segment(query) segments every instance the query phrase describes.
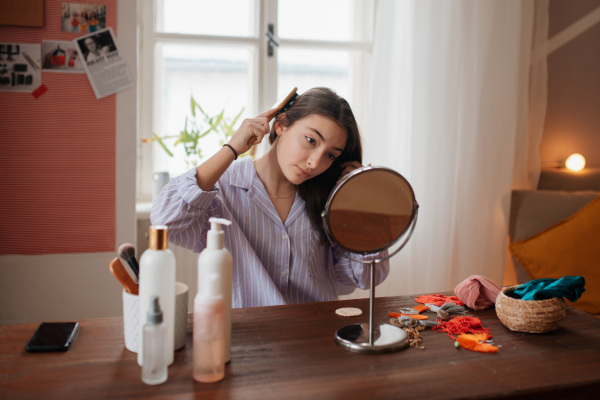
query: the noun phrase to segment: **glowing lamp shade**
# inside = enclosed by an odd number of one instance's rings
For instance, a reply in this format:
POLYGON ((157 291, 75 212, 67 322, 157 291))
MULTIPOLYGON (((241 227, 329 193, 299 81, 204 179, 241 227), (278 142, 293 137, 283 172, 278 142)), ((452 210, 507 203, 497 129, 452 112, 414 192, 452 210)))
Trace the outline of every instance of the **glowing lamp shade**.
POLYGON ((582 155, 578 153, 574 153, 568 157, 565 163, 566 168, 572 171, 581 171, 585 166, 585 159, 582 155))

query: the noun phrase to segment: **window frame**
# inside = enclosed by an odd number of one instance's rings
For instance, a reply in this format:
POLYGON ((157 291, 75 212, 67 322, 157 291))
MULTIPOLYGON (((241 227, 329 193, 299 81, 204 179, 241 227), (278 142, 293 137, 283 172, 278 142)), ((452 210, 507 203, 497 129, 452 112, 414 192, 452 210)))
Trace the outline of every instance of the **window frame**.
MULTIPOLYGON (((137 202, 152 202, 153 146, 141 143, 142 139, 151 137, 156 122, 154 118, 158 115, 155 102, 157 92, 155 64, 156 60, 155 47, 158 42, 211 44, 241 44, 254 47, 256 56, 254 60, 253 70, 255 74, 252 91, 254 105, 249 108, 254 111, 265 110, 271 107, 277 101, 277 78, 278 74, 277 47, 272 57, 267 56, 268 42, 266 35, 267 27, 271 24, 281 47, 352 51, 359 51, 362 55, 359 61, 352 62, 356 70, 353 74, 352 86, 355 93, 355 101, 351 101, 352 108, 359 123, 366 120, 370 65, 373 43, 374 19, 377 2, 360 0, 356 2, 354 26, 359 29, 364 40, 350 41, 303 40, 279 38, 277 32, 278 0, 255 0, 255 19, 257 23, 251 37, 164 33, 156 31, 155 6, 163 0, 140 1, 138 28, 140 41, 139 68, 140 82, 138 96, 139 105, 138 126, 139 133, 137 155, 136 194, 137 202)), ((365 133, 363 129, 362 134, 364 139, 365 133)))

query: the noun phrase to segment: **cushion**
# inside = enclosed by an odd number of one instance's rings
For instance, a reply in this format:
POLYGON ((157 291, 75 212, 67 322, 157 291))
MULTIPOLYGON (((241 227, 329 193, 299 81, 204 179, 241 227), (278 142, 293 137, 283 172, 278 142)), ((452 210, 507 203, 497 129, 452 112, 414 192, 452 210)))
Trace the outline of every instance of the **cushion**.
POLYGON ((557 279, 567 276, 583 276, 586 280, 586 290, 578 301, 571 304, 575 307, 592 314, 600 315, 600 195, 588 204, 571 216, 529 238, 511 243, 510 248, 513 255, 533 279, 552 278, 557 279))
MULTIPOLYGON (((542 190, 514 190, 512 194, 509 227, 510 243, 526 239, 545 229, 549 228, 572 215, 600 195, 599 191, 578 191, 574 192, 542 190)), ((516 283, 524 283, 533 279, 513 256, 516 283)))

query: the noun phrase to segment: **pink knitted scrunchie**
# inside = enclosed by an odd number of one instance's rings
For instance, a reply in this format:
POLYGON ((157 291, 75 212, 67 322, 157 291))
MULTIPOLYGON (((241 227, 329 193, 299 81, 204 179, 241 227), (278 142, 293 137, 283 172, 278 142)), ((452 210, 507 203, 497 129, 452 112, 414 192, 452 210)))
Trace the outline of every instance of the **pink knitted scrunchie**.
POLYGON ((455 295, 469 307, 475 310, 482 310, 494 306, 497 297, 502 288, 487 278, 477 275, 472 275, 456 286, 454 291, 455 295))

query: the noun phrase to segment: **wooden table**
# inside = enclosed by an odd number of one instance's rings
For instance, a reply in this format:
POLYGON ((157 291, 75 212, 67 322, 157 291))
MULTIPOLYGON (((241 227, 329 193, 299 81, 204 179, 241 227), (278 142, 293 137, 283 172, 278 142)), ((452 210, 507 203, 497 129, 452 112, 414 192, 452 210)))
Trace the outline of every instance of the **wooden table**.
MULTIPOLYGON (((425 350, 413 348, 386 354, 353 353, 337 345, 332 338, 337 329, 352 323, 368 321, 368 299, 353 300, 233 310, 232 358, 223 381, 211 384, 196 383, 192 378, 191 313, 186 348, 177 352, 166 383, 159 386, 148 386, 142 383, 135 355, 124 348, 122 318, 80 320, 80 331, 70 350, 64 353, 28 354, 23 349, 38 324, 0 326, 0 399, 71 399, 155 398, 168 399, 207 398, 214 399, 384 399, 523 398, 596 398, 600 390, 600 320, 569 306, 566 320, 558 330, 544 334, 515 333, 504 327, 497 318, 494 309, 471 313, 481 319, 484 326, 491 329, 495 343, 502 346, 498 354, 483 354, 455 348, 453 340, 444 333, 427 330, 423 332, 425 350), (365 313, 362 317, 346 318, 335 315, 335 310, 342 306, 360 307, 365 313)), ((377 324, 389 321, 386 311, 414 305, 414 296, 376 299, 374 319, 377 324)))

